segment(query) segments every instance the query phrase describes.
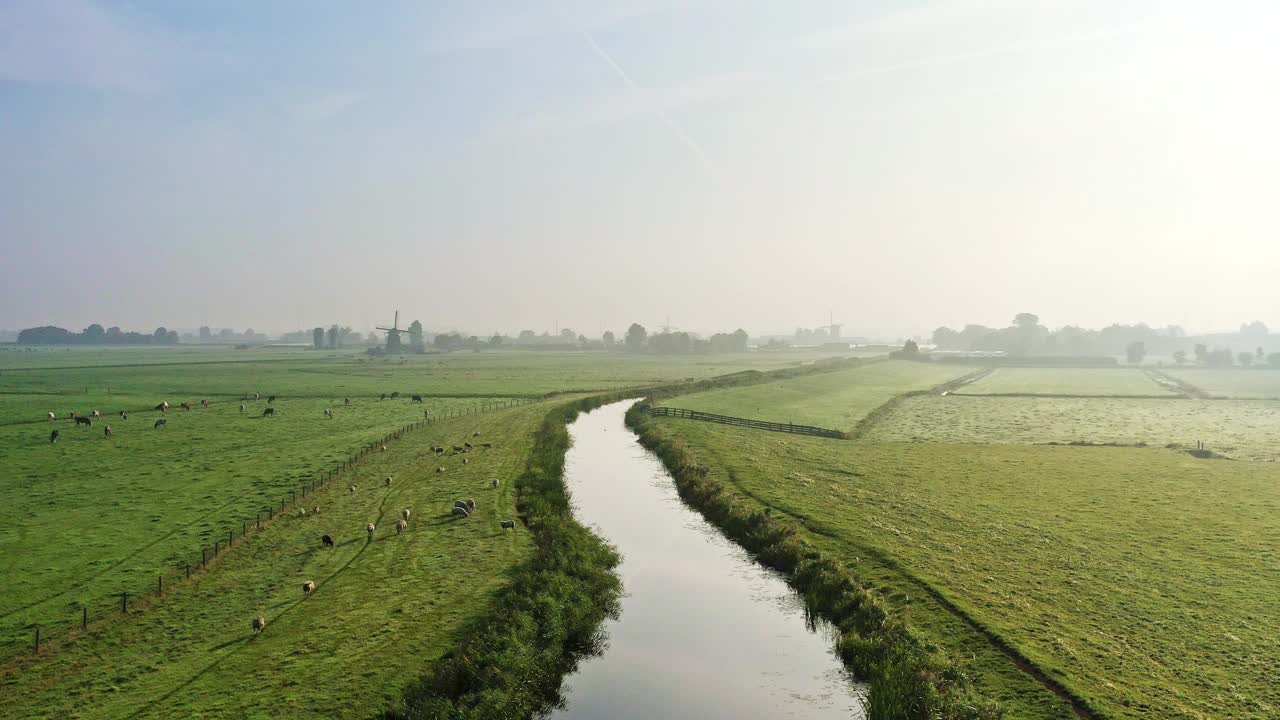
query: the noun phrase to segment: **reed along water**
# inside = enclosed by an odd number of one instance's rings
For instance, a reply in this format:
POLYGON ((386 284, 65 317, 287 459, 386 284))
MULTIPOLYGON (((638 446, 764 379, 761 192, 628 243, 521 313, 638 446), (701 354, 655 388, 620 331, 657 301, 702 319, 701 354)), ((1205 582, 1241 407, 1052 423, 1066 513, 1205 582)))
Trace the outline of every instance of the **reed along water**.
POLYGON ((831 627, 813 620, 780 574, 763 567, 680 500, 673 481, 656 457, 644 449, 623 422, 630 401, 608 405, 579 416, 570 427, 573 443, 566 459, 566 479, 577 517, 618 548, 624 560, 618 569, 625 593, 619 618, 605 622, 606 646, 602 654, 587 659, 565 682, 565 704, 549 717, 582 719, 721 718, 862 718, 862 688, 851 681, 835 653, 831 627))

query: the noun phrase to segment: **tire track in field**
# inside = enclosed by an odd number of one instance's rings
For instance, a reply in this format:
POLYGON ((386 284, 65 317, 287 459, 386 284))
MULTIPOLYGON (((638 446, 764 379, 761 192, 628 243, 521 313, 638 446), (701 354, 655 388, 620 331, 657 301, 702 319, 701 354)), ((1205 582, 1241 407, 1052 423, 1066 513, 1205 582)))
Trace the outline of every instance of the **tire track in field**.
MULTIPOLYGON (((127 716, 128 720, 142 717, 144 713, 165 702, 176 694, 194 684, 219 665, 227 658, 232 656, 247 648, 256 635, 251 635, 213 649, 216 650, 229 648, 210 663, 192 676, 174 687, 162 696, 139 708, 134 712, 127 716)), ((331 582, 348 569, 357 561, 374 541, 368 540, 345 563, 324 579, 323 584, 319 584, 313 594, 318 593, 331 582)), ((269 618, 268 627, 278 622, 284 617, 301 607, 308 598, 304 597, 285 608, 269 618)), ((375 521, 375 526, 382 525, 387 501, 394 490, 388 488, 378 506, 378 515, 375 521)))

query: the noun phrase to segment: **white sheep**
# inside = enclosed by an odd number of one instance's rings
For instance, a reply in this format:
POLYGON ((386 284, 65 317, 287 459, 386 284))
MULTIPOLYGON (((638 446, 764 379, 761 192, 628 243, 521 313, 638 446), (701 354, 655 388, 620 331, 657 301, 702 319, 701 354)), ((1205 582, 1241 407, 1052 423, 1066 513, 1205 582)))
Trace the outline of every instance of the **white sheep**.
POLYGON ((401 519, 396 523, 397 534, 402 533, 406 529, 408 524, 405 519, 401 519))
POLYGON ((304 598, 309 596, 315 590, 316 586, 315 582, 311 580, 307 580, 303 585, 304 598))
POLYGON ((266 621, 265 617, 260 616, 253 618, 252 624, 252 628, 255 633, 262 631, 266 625, 266 621))
POLYGON ((495 478, 491 480, 491 484, 493 488, 498 488, 500 485, 500 480, 495 478))
POLYGON ((368 535, 369 542, 371 541, 376 528, 375 523, 369 522, 366 528, 368 535))
POLYGON ((411 513, 410 509, 405 509, 402 511, 402 515, 403 519, 408 520, 411 514, 411 513))
POLYGON ((385 485, 389 487, 390 486, 391 486, 393 481, 392 477, 389 476, 385 478, 385 485))

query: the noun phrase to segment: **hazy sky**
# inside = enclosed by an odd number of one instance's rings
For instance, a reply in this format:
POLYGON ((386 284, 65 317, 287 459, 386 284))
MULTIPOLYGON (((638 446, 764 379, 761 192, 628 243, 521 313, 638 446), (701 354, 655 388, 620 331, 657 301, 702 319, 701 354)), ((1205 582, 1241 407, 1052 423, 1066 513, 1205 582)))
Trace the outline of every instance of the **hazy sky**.
POLYGON ((1217 330, 1257 318, 1280 328, 1280 45, 1275 39, 1280 3, 1203 0, 663 1, 456 2, 91 2, 87 0, 0 1, 0 327, 101 323, 141 329, 209 325, 282 331, 338 322, 363 330, 392 316, 479 333, 569 326, 592 335, 636 321, 707 331, 743 326, 753 332, 822 324, 831 310, 850 332, 892 336, 971 322, 1004 325, 1019 311, 1037 312, 1049 326, 1144 321, 1217 330))

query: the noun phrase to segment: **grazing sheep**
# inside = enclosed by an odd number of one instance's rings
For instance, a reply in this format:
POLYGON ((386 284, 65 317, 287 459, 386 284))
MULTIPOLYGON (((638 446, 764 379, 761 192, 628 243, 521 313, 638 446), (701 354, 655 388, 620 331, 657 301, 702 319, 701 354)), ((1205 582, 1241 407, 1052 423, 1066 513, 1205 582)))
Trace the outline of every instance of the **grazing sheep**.
POLYGON ((465 442, 463 445, 464 448, 470 449, 474 446, 469 442, 465 442))
POLYGON ((457 499, 459 500, 455 500, 453 505, 456 509, 456 507, 460 507, 465 509, 469 509, 465 500, 457 499))
POLYGON ((327 408, 325 408, 323 412, 326 417, 331 419, 333 416, 333 414, 331 410, 327 408))
POLYGON ((459 453, 463 451, 462 447, 457 445, 453 445, 452 449, 454 453, 459 453))
POLYGON ((493 488, 498 488, 500 485, 500 480, 495 478, 496 479, 492 479, 491 483, 493 488))
POLYGON ((474 512, 476 505, 476 501, 473 499, 469 499, 465 501, 467 507, 470 512, 474 512))
POLYGON ((260 616, 253 618, 252 624, 252 628, 255 633, 262 631, 266 625, 266 621, 265 617, 260 616))
POLYGON ((406 520, 410 517, 411 513, 412 512, 408 509, 404 509, 402 512, 402 517, 406 520))
POLYGON ((443 453, 444 452, 444 448, 442 447, 438 447, 438 446, 433 448, 433 451, 438 455, 443 453))
POLYGON ((472 437, 479 437, 480 435, 480 434, 477 430, 475 433, 474 431, 472 437))
POLYGON ((346 405, 350 405, 351 403, 349 396, 348 398, 344 398, 344 404, 346 405))
POLYGON ((100 418, 101 416, 101 412, 95 409, 91 411, 91 417, 94 418, 100 418))
POLYGON ((242 415, 246 412, 246 407, 244 403, 240 403, 239 410, 242 415))
POLYGON ((316 586, 314 581, 309 580, 309 581, 304 582, 303 586, 304 598, 307 597, 315 590, 316 586))
POLYGON ((406 519, 402 519, 397 522, 396 526, 397 534, 401 534, 407 527, 408 524, 406 519))
POLYGON ((320 512, 320 507, 318 506, 314 506, 311 512, 314 514, 319 514, 320 512))
POLYGON ((50 439, 50 444, 56 443, 60 436, 60 432, 56 429, 51 432, 50 439))
POLYGON ((384 393, 383 393, 380 398, 380 402, 381 400, 385 400, 387 397, 388 396, 384 393))
POLYGON ((454 516, 469 517, 469 513, 465 507, 456 506, 452 508, 451 513, 454 516))
POLYGON ((469 464, 469 460, 468 458, 464 458, 462 462, 464 466, 465 465, 469 464))
POLYGON ((505 520, 500 522, 502 529, 514 529, 516 523, 512 520, 505 520))
POLYGON ((48 417, 48 420, 51 421, 55 420, 56 418, 55 414, 53 412, 49 412, 47 413, 48 417))
POLYGON ((127 420, 128 416, 126 411, 121 411, 120 414, 120 418, 123 420, 127 420))
POLYGON ((276 398, 276 396, 272 395, 268 397, 268 404, 269 404, 273 403, 276 398))
POLYGON ((262 417, 271 416, 275 416, 275 409, 271 407, 268 407, 263 410, 262 417))
POLYGON ((255 392, 254 395, 254 400, 256 401, 260 399, 260 394, 257 392, 255 392))
POLYGON ((104 429, 104 438, 108 438, 112 436, 112 430, 111 426, 107 425, 104 429))
POLYGON ((185 402, 183 402, 179 404, 181 408, 187 411, 191 411, 192 407, 189 403, 185 402))
POLYGON ((389 487, 390 486, 392 485, 393 481, 392 477, 389 476, 385 478, 385 485, 389 487))
POLYGON ((322 536, 322 546, 332 548, 336 546, 333 540, 329 535, 326 534, 322 536))
POLYGON ((492 444, 487 442, 482 444, 482 447, 486 449, 490 449, 492 448, 492 444))
POLYGON ((385 444, 384 445, 380 445, 380 451, 386 451, 387 448, 385 444))
POLYGON ((437 467, 436 469, 436 473, 438 474, 442 474, 445 472, 445 468, 441 467, 437 467))
POLYGON ((394 392, 390 395, 391 399, 397 399, 400 397, 400 393, 397 391, 395 392, 394 392))
POLYGON ((350 486, 350 492, 354 493, 357 489, 356 484, 355 486, 354 484, 350 486))
POLYGON ((368 541, 372 542, 373 535, 376 528, 373 522, 368 523, 366 528, 368 535, 368 541))
POLYGON ((75 422, 77 426, 82 425, 91 427, 92 423, 91 419, 87 417, 76 417, 75 422))
POLYGON ((165 418, 156 419, 153 429, 158 429, 162 427, 167 427, 167 419, 165 418))
POLYGON ((299 509, 299 515, 303 517, 307 516, 307 509, 304 507, 299 509))
POLYGON ((204 400, 201 400, 202 407, 203 407, 207 409, 208 408, 210 404, 208 400, 206 399, 202 399, 204 400))

